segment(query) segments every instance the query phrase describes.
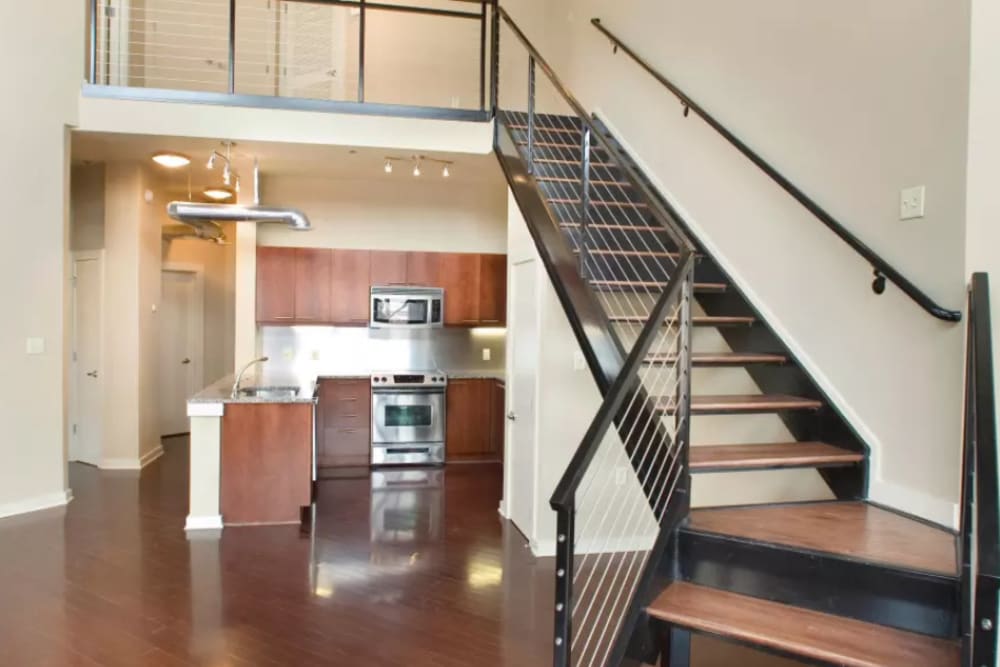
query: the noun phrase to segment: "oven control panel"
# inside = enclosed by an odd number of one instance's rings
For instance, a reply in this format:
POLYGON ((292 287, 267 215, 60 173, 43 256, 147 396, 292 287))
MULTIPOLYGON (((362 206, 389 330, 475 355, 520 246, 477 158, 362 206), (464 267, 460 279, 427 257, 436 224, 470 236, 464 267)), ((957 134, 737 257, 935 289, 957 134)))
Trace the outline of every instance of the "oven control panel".
POLYGON ((393 386, 402 387, 426 387, 443 386, 447 384, 447 377, 443 372, 437 371, 430 371, 421 373, 402 373, 382 372, 376 373, 371 376, 371 380, 372 386, 384 386, 389 387, 393 386))

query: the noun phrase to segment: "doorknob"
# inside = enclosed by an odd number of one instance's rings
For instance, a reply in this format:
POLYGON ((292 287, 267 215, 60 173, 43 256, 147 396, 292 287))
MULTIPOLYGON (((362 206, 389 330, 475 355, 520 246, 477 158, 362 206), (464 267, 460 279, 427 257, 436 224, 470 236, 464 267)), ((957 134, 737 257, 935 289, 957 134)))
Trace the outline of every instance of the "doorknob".
POLYGON ((190 364, 191 362, 192 361, 188 358, 184 358, 181 363, 184 365, 190 364))
POLYGON ((506 418, 511 421, 516 421, 516 414, 512 411, 511 411, 507 413, 506 418))
POLYGON ((98 374, 97 369, 93 371, 87 372, 86 374, 88 377, 97 378, 98 374))

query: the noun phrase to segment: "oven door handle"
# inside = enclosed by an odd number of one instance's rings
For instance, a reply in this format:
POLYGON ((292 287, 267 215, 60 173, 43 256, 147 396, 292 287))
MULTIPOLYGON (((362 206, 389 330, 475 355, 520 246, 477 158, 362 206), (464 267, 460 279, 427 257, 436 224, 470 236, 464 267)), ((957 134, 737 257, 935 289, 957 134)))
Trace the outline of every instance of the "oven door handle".
POLYGON ((445 394, 445 387, 423 387, 419 388, 415 387, 383 386, 378 387, 372 386, 372 393, 381 395, 388 394, 405 394, 409 395, 420 394, 445 394))

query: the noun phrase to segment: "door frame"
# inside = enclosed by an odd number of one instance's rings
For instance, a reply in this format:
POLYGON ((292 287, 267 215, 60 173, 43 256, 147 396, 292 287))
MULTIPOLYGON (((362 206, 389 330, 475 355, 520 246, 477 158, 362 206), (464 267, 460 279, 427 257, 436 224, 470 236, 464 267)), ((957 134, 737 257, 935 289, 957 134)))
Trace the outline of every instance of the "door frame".
POLYGON ((540 360, 541 340, 541 311, 543 303, 543 280, 547 280, 547 275, 542 271, 540 260, 536 255, 509 263, 508 278, 508 316, 506 363, 507 381, 505 425, 506 432, 504 456, 504 493, 500 506, 500 513, 532 544, 536 541, 534 535, 537 524, 539 493, 539 423, 537 407, 538 403, 540 378, 537 367, 534 377, 535 408, 531 428, 533 444, 533 465, 530 472, 532 495, 530 501, 532 509, 529 527, 517 526, 512 517, 510 498, 513 494, 513 472, 517 458, 511 455, 515 444, 514 424, 506 416, 513 408, 516 399, 517 383, 514 371, 517 328, 516 307, 513 302, 517 295, 516 288, 514 267, 526 264, 532 264, 535 286, 533 301, 535 312, 535 358, 540 360))
MULTIPOLYGON (((195 338, 194 345, 195 383, 200 388, 205 386, 205 368, 204 351, 205 329, 204 315, 205 311, 205 296, 204 265, 186 262, 164 262, 161 267, 161 305, 162 303, 162 280, 164 272, 193 274, 195 283, 194 289, 195 293, 194 303, 193 326, 199 333, 195 338)), ((162 335, 157 338, 158 347, 164 345, 162 335)), ((157 381, 162 387, 162 379, 157 370, 157 381)), ((161 317, 158 329, 162 334, 163 327, 161 317)), ((158 422, 162 424, 162 415, 158 415, 158 422)), ((157 349, 158 356, 161 351, 157 349)), ((161 410, 163 404, 161 400, 161 410)))
MULTIPOLYGON (((98 317, 98 357, 97 370, 101 385, 102 395, 104 391, 105 367, 105 335, 107 314, 105 305, 106 283, 106 253, 104 249, 97 250, 71 251, 70 256, 71 301, 70 312, 71 321, 70 332, 70 357, 69 366, 71 381, 69 385, 69 418, 66 423, 67 450, 66 461, 73 461, 72 454, 77 453, 78 447, 78 429, 73 428, 80 422, 80 408, 79 401, 81 393, 77 355, 78 344, 77 333, 77 311, 78 307, 76 262, 81 261, 97 261, 99 265, 99 280, 98 287, 102 307, 98 317)), ((97 416, 103 427, 104 417, 103 413, 97 416)), ((100 465, 100 455, 97 460, 89 464, 100 465)))

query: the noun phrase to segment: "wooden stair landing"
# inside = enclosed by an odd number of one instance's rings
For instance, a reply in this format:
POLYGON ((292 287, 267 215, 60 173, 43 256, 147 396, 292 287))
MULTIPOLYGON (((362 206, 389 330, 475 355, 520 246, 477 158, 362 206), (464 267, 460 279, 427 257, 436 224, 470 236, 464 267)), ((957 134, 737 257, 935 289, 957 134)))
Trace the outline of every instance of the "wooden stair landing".
POLYGON ((958 570, 955 535, 950 532, 862 502, 821 502, 814 503, 692 510, 688 530, 826 553, 866 562, 886 564, 893 567, 956 577, 958 570))
POLYGON ((690 468, 693 473, 783 468, 845 466, 862 462, 865 458, 862 453, 847 450, 821 442, 788 442, 782 443, 744 444, 738 445, 715 445, 693 446, 690 451, 690 468))
POLYGON ((813 660, 851 667, 959 667, 960 649, 957 641, 940 639, 719 590, 682 582, 674 582, 646 609, 650 616, 673 625, 813 660))

